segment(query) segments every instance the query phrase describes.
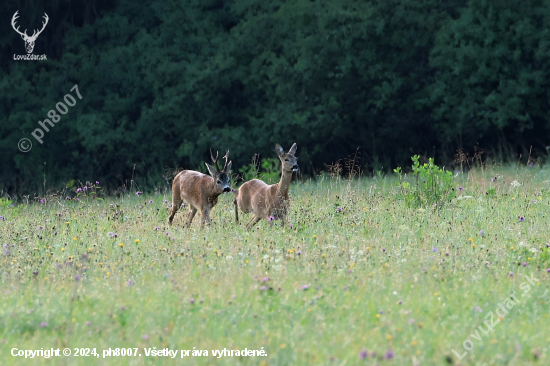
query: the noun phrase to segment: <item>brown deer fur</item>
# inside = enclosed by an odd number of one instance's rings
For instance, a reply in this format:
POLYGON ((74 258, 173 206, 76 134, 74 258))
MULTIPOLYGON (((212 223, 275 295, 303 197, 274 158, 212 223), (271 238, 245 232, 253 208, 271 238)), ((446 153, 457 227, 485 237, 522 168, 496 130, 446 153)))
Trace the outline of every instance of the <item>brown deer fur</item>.
POLYGON ((225 163, 224 168, 220 171, 217 161, 218 154, 215 159, 211 152, 211 157, 215 165, 215 168, 205 163, 211 176, 206 175, 196 171, 188 170, 181 171, 173 180, 172 191, 172 206, 168 222, 171 226, 174 216, 184 201, 189 204, 190 210, 187 220, 183 226, 189 227, 197 211, 201 210, 201 228, 206 223, 210 224, 210 212, 217 203, 219 195, 225 192, 230 192, 230 173, 232 162, 228 160, 229 151, 224 155, 225 163))
POLYGON ((295 156, 297 146, 295 142, 286 154, 279 144, 276 145, 276 151, 282 164, 282 173, 280 181, 276 184, 268 185, 264 182, 258 179, 254 179, 244 183, 238 190, 234 191, 235 198, 234 202, 235 208, 236 221, 238 222, 238 207, 244 213, 253 212, 254 215, 246 226, 247 230, 251 228, 262 219, 270 220, 270 216, 273 219, 281 219, 284 224, 288 211, 288 206, 287 201, 289 200, 288 191, 292 176, 292 172, 298 170, 297 160, 295 156))

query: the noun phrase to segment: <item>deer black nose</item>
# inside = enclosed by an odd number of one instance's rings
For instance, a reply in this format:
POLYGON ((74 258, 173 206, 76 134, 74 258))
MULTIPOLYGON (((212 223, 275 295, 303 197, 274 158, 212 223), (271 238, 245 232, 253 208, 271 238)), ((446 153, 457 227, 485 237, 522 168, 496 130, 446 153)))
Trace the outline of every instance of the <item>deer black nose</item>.
POLYGON ((223 192, 230 192, 231 191, 230 187, 225 187, 223 190, 223 192))
POLYGON ((294 164, 292 169, 294 170, 292 171, 297 171, 299 168, 298 164, 294 164))

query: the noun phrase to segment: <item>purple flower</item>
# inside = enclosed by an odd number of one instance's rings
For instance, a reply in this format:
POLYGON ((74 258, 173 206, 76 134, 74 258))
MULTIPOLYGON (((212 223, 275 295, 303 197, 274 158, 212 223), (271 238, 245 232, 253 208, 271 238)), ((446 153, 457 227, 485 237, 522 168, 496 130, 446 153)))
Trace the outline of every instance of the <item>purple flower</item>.
POLYGON ((304 285, 302 286, 301 287, 302 290, 307 290, 309 287, 309 285, 304 285))
POLYGON ((389 360, 390 358, 391 360, 394 356, 394 353, 392 349, 389 349, 386 353, 384 357, 389 360))
POLYGON ((366 350, 362 350, 361 352, 360 350, 359 357, 361 359, 365 359, 367 356, 367 352, 366 350))
POLYGON ((139 209, 142 209, 142 206, 140 204, 139 209))
POLYGON ((400 306, 402 304, 402 300, 399 300, 398 303, 400 306))
POLYGON ((39 230, 43 230, 45 228, 43 226, 39 226, 39 230))
POLYGON ((267 282, 269 279, 270 278, 264 277, 262 280, 262 282, 267 282))
POLYGON ((5 221, 5 220, 4 216, 0 216, 0 221, 5 221))
POLYGON ((476 311, 481 312, 482 312, 482 309, 478 306, 476 306, 475 309, 476 311))
POLYGON ((72 199, 68 196, 67 195, 66 200, 69 200, 72 199))
POLYGON ((232 293, 231 298, 235 298, 236 296, 237 295, 233 294, 232 293))
POLYGON ((46 325, 47 327, 49 323, 47 322, 43 322, 41 323, 40 323, 39 327, 42 328, 46 327, 46 325))
POLYGON ((148 335, 146 334, 142 336, 142 339, 147 340, 149 339, 148 335))
POLYGON ((409 319, 408 323, 411 324, 415 323, 415 319, 409 319))
POLYGON ((33 275, 36 275, 34 276, 38 275, 38 271, 33 271, 33 275))
POLYGON ((86 186, 84 186, 83 189, 85 191, 87 191, 88 187, 86 186))
POLYGON ((91 321, 87 321, 84 323, 88 326, 90 326, 91 325, 91 321))
POLYGON ((74 277, 76 281, 78 281, 82 278, 78 275, 77 275, 74 277))
POLYGON ((479 233, 480 236, 483 236, 484 234, 484 230, 480 230, 479 233))
POLYGON ((426 271, 426 267, 422 267, 422 271, 426 271))
POLYGON ((459 187, 459 191, 462 191, 463 189, 463 187, 459 187))
POLYGON ((384 248, 381 250, 384 252, 387 250, 384 248))
POLYGON ((122 311, 126 310, 126 308, 127 307, 123 306, 121 308, 122 311))
POLYGON ((438 252, 438 249, 436 247, 432 247, 432 251, 436 253, 438 252))
POLYGON ((79 187, 76 191, 76 193, 78 193, 82 191, 81 187, 80 189, 79 187))
POLYGON ((493 177, 495 178, 491 178, 492 183, 493 182, 497 180, 497 177, 493 177))
POLYGON ((550 273, 550 268, 549 268, 545 271, 548 273, 550 273))
POLYGON ((524 216, 520 216, 519 221, 521 222, 525 221, 525 220, 524 216))
POLYGON ((58 231, 56 231, 55 230, 54 235, 57 235, 58 233, 58 231))
POLYGON ((514 272, 510 271, 509 274, 510 277, 513 277, 514 276, 514 272))
POLYGON ((533 167, 533 165, 535 164, 531 163, 530 162, 529 167, 533 167))
POLYGON ((302 255, 300 254, 303 252, 299 251, 297 253, 298 255, 302 255))
POLYGON ((142 193, 141 191, 137 191, 136 194, 137 195, 139 196, 143 194, 142 193))
POLYGON ((153 200, 149 200, 150 205, 151 204, 155 202, 153 200))
POLYGON ((96 181, 96 185, 99 185, 100 184, 99 181, 96 181))
POLYGON ((272 221, 276 219, 275 218, 274 216, 269 216, 268 221, 272 221))
POLYGON ((195 300, 196 299, 192 298, 188 301, 192 304, 194 304, 195 300))
POLYGON ((167 201, 165 198, 164 203, 168 203, 168 199, 167 201))
POLYGON ((349 274, 353 273, 353 270, 349 269, 351 270, 348 270, 348 272, 349 274))
POLYGON ((155 230, 156 231, 160 229, 159 227, 155 227, 154 231, 155 230))
POLYGON ((263 291, 267 290, 267 287, 266 286, 262 286, 261 288, 260 286, 260 290, 263 291))
POLYGON ((130 286, 134 284, 134 283, 132 280, 128 280, 127 285, 130 286))
POLYGON ((528 266, 527 265, 527 262, 523 262, 522 265, 524 267, 528 266))
POLYGON ((342 207, 337 207, 336 211, 337 210, 339 212, 343 211, 342 210, 342 207))
POLYGON ((46 201, 43 197, 40 201, 41 203, 45 203, 46 201))

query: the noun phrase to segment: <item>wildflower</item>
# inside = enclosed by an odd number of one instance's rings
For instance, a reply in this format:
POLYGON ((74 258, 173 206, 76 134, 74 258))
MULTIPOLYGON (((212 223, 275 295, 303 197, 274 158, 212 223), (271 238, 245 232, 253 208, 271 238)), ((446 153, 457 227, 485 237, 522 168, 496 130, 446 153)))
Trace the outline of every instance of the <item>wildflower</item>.
POLYGON ((142 336, 142 339, 147 340, 149 339, 148 335, 146 334, 142 336))
POLYGON ((438 249, 436 247, 432 247, 432 251, 436 253, 438 252, 438 249))
POLYGON ((340 212, 342 211, 342 207, 337 207, 337 211, 340 212))
POLYGON ((99 185, 100 184, 99 181, 96 181, 96 185, 99 185))
POLYGON ((196 299, 192 298, 188 301, 192 304, 194 304, 195 300, 196 299))
POLYGON ((77 281, 78 281, 82 278, 78 275, 77 275, 73 278, 77 281))
POLYGON ((131 280, 128 280, 127 285, 129 286, 131 286, 135 283, 131 280))
POLYGON ((85 191, 87 191, 88 187, 87 189, 87 186, 84 186, 83 189, 85 191))
POLYGON ((303 252, 299 251, 297 253, 298 255, 302 255, 300 254, 303 252))
POLYGON ((522 265, 524 267, 528 266, 527 265, 527 262, 523 262, 522 265))
POLYGON ((367 351, 365 350, 363 350, 359 352, 359 358, 361 359, 365 359, 367 356, 367 351))
POLYGON ((168 202, 168 200, 165 199, 164 202, 166 205, 168 202))
POLYGON ((46 201, 43 197, 40 201, 40 203, 45 203, 46 201))
POLYGON ((476 311, 481 312, 482 312, 482 309, 478 306, 476 306, 475 309, 476 311))
POLYGON ((393 350, 391 349, 390 349, 386 352, 385 356, 386 360, 387 358, 388 360, 393 358, 394 356, 393 350))
POLYGON ((484 230, 480 230, 479 233, 479 235, 483 237, 484 235, 484 230))
POLYGON ((138 196, 142 195, 142 192, 141 191, 137 191, 136 194, 138 196))
POLYGON ((78 193, 82 191, 81 187, 80 189, 79 187, 76 191, 76 193, 78 193))
POLYGON ((411 324, 415 323, 415 319, 409 319, 408 323, 411 324))
POLYGON ((400 306, 402 304, 402 300, 399 300, 398 303, 400 306))
POLYGON ((270 279, 266 277, 262 279, 262 282, 266 282, 270 279))
POLYGON ((155 202, 152 200, 147 201, 151 204, 155 202))
POLYGON ((300 287, 302 288, 301 289, 305 291, 306 290, 309 288, 309 285, 304 285, 300 287))
POLYGON ((509 274, 510 277, 513 277, 514 276, 514 272, 510 271, 509 274))
POLYGON ((267 290, 267 287, 266 286, 262 286, 261 288, 260 286, 260 290, 263 291, 267 290))
POLYGON ((49 323, 47 322, 41 322, 39 326, 41 327, 39 328, 43 328, 47 326, 48 326, 49 323))
POLYGON ((473 243, 473 239, 471 237, 467 240, 472 243, 473 243))
POLYGON ((69 200, 72 199, 68 196, 67 195, 66 200, 69 200))
POLYGON ((424 267, 422 267, 422 271, 426 271, 426 268, 424 267))
POLYGON ((90 326, 91 325, 91 321, 87 321, 84 323, 88 326, 90 326))
POLYGON ((549 268, 545 271, 548 273, 550 273, 550 268, 549 268))
POLYGON ((381 250, 384 252, 387 250, 384 248, 381 250))
POLYGON ((463 187, 460 187, 458 188, 460 192, 461 191, 463 190, 463 187))
POLYGON ((136 238, 135 243, 139 243, 140 241, 141 240, 137 239, 136 238))
POLYGON ((497 177, 493 177, 495 178, 491 178, 492 183, 493 182, 497 180, 497 177))
POLYGON ((268 221, 272 221, 276 219, 275 218, 274 216, 269 216, 268 221))
POLYGON ((155 227, 154 231, 155 230, 156 231, 160 229, 159 227, 155 227))
POLYGON ((520 216, 519 219, 520 222, 526 221, 525 220, 524 216, 520 216))
POLYGON ((57 229, 54 233, 54 235, 57 235, 58 233, 57 229))
POLYGON ((4 216, 0 216, 0 221, 5 221, 5 220, 4 216))

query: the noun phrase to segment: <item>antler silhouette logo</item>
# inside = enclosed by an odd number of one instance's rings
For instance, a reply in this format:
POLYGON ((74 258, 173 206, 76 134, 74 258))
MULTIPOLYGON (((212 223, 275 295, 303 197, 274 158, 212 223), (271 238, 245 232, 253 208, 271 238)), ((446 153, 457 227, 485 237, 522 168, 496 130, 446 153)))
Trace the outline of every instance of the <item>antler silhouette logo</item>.
POLYGON ((14 30, 19 34, 20 34, 25 43, 25 47, 28 54, 32 53, 37 38, 41 33, 44 29, 47 24, 49 19, 46 12, 44 16, 45 20, 42 24, 43 24, 41 31, 34 30, 33 35, 29 37, 26 33, 26 28, 24 32, 20 32, 18 26, 16 29, 16 20, 19 16, 17 16, 18 12, 17 10, 12 19, 11 23, 14 30))

